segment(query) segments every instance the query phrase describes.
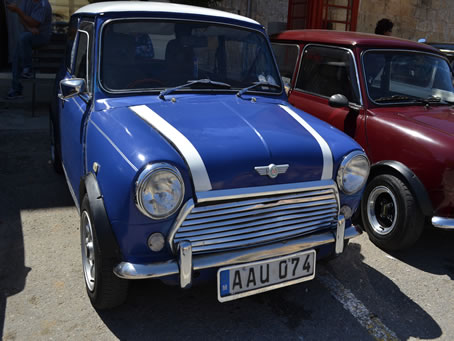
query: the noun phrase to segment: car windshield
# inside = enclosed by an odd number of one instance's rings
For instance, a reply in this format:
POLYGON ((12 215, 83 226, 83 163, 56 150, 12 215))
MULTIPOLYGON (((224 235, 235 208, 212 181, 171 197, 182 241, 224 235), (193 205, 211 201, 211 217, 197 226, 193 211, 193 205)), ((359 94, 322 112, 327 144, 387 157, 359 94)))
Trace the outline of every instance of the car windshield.
POLYGON ((435 103, 444 104, 454 102, 454 93, 453 82, 450 67, 445 59, 430 54, 407 51, 379 51, 373 50, 365 53, 363 57, 364 68, 368 93, 371 100, 380 105, 415 103, 424 103, 422 104, 435 103))
POLYGON ((220 91, 237 93, 239 90, 259 82, 277 85, 277 87, 265 86, 254 87, 251 91, 278 94, 282 91, 278 72, 268 43, 264 35, 257 31, 232 26, 195 22, 144 19, 116 21, 106 24, 103 30, 102 41, 100 71, 99 75, 101 84, 104 89, 111 92, 150 91, 160 92, 165 89, 174 88, 171 92, 184 91, 220 91), (228 86, 218 86, 219 82, 228 86), (195 80, 199 81, 187 84, 195 80))

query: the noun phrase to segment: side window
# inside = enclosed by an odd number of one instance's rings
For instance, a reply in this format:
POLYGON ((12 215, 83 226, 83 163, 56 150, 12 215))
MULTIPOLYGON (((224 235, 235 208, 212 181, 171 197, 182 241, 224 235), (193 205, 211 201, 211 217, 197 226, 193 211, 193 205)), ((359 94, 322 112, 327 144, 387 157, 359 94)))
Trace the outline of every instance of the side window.
POLYGON ((272 47, 275 54, 279 69, 284 82, 290 84, 291 80, 292 80, 296 65, 299 52, 299 46, 297 45, 288 44, 272 43, 272 47))
POLYGON ((93 64, 92 60, 93 46, 93 23, 89 22, 81 22, 78 33, 78 40, 77 44, 73 50, 73 54, 75 54, 75 59, 73 68, 74 72, 73 71, 74 76, 78 78, 82 78, 86 80, 87 90, 90 92, 92 80, 92 76, 93 64))
POLYGON ((297 89, 325 97, 329 97, 335 94, 342 94, 347 97, 349 101, 359 103, 359 93, 353 59, 349 51, 345 49, 316 46, 307 46, 304 51, 296 85, 297 89))
POLYGON ((72 70, 73 57, 73 53, 72 53, 76 35, 77 35, 77 28, 78 18, 76 17, 72 17, 70 21, 68 29, 66 45, 65 54, 65 65, 67 70, 70 71, 72 70))
POLYGON ((78 46, 76 54, 76 58, 74 68, 74 73, 75 77, 80 78, 87 80, 87 64, 88 36, 86 33, 82 32, 79 31, 79 37, 78 46))

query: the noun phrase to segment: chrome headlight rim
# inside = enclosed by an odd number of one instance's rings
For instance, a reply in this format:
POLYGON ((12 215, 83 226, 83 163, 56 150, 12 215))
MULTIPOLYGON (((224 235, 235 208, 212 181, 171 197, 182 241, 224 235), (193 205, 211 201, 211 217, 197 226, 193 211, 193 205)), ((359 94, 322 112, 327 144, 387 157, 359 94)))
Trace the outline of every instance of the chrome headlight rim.
POLYGON ((336 181, 341 192, 347 195, 351 195, 356 193, 360 191, 365 185, 370 172, 370 162, 366 154, 362 151, 356 150, 346 155, 342 161, 338 171, 336 181), (364 158, 368 166, 367 173, 362 184, 357 189, 350 191, 346 190, 343 182, 344 174, 345 170, 349 164, 352 160, 359 157, 360 158, 364 158))
POLYGON ((185 192, 185 188, 183 179, 178 169, 170 164, 163 162, 153 163, 147 165, 140 173, 135 183, 135 200, 136 206, 141 213, 150 218, 154 220, 162 220, 167 218, 174 214, 181 206, 184 198, 185 192), (159 171, 167 171, 173 174, 177 178, 180 183, 181 189, 181 194, 177 204, 176 203, 175 207, 164 215, 154 215, 149 212, 145 207, 141 193, 141 191, 147 184, 148 180, 152 175, 159 171))

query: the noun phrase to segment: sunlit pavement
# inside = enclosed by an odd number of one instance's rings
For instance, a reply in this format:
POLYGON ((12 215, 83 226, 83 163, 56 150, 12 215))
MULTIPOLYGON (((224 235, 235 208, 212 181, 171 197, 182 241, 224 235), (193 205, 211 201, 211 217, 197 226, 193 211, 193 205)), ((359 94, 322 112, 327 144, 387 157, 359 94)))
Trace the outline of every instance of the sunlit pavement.
POLYGON ((98 312, 92 308, 85 292, 80 259, 79 220, 63 177, 55 174, 49 162, 48 119, 45 107, 41 106, 37 116, 32 118, 27 106, 0 106, 0 332, 5 340, 91 340, 210 339, 260 339, 337 340, 454 339, 454 233, 427 229, 422 238, 414 247, 404 252, 388 254, 375 247, 364 234, 353 241, 342 256, 328 263, 317 265, 317 274, 315 280, 290 287, 222 304, 217 301, 215 283, 211 282, 186 290, 167 286, 158 281, 140 281, 132 283, 129 297, 125 305, 112 311, 98 312))

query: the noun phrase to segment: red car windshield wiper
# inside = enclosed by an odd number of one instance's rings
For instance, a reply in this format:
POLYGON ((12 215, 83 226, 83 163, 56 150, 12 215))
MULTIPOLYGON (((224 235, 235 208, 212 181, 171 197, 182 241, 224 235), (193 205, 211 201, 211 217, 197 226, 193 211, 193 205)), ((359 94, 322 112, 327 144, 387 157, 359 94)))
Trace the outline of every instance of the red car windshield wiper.
POLYGON ((387 97, 383 97, 373 100, 378 103, 389 102, 414 102, 423 104, 427 106, 431 104, 436 103, 449 104, 449 102, 443 100, 439 97, 435 96, 430 96, 426 98, 413 97, 409 96, 401 95, 395 95, 387 97))
POLYGON ((379 103, 385 102, 402 101, 414 101, 415 99, 416 98, 412 97, 401 95, 395 95, 386 97, 381 97, 373 100, 376 102, 379 103))

